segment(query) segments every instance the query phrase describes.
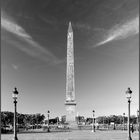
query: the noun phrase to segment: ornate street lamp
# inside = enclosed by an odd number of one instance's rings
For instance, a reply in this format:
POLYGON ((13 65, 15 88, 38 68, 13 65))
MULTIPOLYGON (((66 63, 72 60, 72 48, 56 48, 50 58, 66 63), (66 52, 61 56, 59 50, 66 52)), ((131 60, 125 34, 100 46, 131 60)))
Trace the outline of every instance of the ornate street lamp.
POLYGON ((58 128, 59 121, 59 117, 57 117, 57 126, 58 128))
POLYGON ((95 110, 93 110, 93 119, 92 128, 92 132, 95 132, 95 117, 94 119, 95 114, 95 110))
POLYGON ((130 127, 130 107, 131 99, 130 101, 132 92, 129 87, 126 92, 126 97, 128 100, 128 140, 132 140, 131 136, 130 127))
POLYGON ((49 125, 49 117, 50 111, 48 109, 48 132, 50 132, 49 125))
POLYGON ((123 113, 123 130, 125 130, 125 113, 123 113))
POLYGON ((104 127, 104 117, 106 116, 103 116, 102 119, 103 129, 104 127))
POLYGON ((17 124, 16 126, 17 119, 17 115, 16 108, 17 100, 18 92, 16 86, 13 92, 12 96, 14 100, 14 136, 13 140, 18 140, 17 135, 17 124))

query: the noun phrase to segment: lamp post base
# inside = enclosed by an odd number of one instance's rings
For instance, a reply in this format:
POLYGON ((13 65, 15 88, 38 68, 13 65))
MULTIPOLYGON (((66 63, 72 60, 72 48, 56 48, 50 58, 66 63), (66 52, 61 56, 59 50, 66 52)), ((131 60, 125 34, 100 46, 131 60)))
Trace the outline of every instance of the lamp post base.
POLYGON ((95 126, 92 125, 92 131, 90 132, 95 132, 95 126))
POLYGON ((95 130, 90 131, 93 132, 95 132, 95 130))
POLYGON ((50 128, 48 126, 47 132, 50 132, 50 128))
POLYGON ((14 137, 13 140, 18 140, 18 138, 16 137, 14 137))
POLYGON ((128 140, 132 140, 132 138, 130 137, 128 137, 128 140))

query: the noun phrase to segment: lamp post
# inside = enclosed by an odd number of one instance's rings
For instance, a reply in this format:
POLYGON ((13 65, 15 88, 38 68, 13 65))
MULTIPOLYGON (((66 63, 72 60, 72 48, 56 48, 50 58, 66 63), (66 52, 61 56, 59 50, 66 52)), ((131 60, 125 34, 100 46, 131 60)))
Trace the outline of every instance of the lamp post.
POLYGON ((104 121, 105 117, 104 115, 103 118, 103 127, 105 123, 105 119, 104 121))
POLYGON ((108 129, 109 131, 110 121, 110 117, 108 117, 108 129))
POLYGON ((59 121, 59 117, 57 117, 57 126, 58 128, 59 121))
POLYGON ((19 124, 20 120, 19 122, 20 118, 19 120, 21 114, 17 114, 17 130, 19 130, 19 124))
POLYGON ((95 117, 94 119, 94 133, 95 131, 95 117))
POLYGON ((125 130, 125 113, 123 113, 123 130, 125 130))
POLYGON ((113 116, 114 124, 113 130, 114 129, 115 130, 116 129, 115 124, 115 116, 113 116))
POLYGON ((93 109, 93 119, 92 128, 92 132, 95 132, 95 120, 94 115, 95 117, 95 111, 93 109))
POLYGON ((131 99, 130 101, 132 92, 129 87, 126 92, 126 97, 128 100, 128 140, 132 140, 131 136, 130 127, 130 107, 131 99))
POLYGON ((18 92, 16 86, 15 88, 12 95, 14 100, 14 136, 13 140, 18 140, 17 135, 17 124, 16 126, 17 118, 17 114, 16 109, 17 105, 16 107, 17 101, 18 92))
POLYGON ((48 109, 48 131, 46 132, 50 132, 49 125, 49 117, 50 111, 48 109))
POLYGON ((139 110, 137 110, 137 128, 139 131, 139 110))

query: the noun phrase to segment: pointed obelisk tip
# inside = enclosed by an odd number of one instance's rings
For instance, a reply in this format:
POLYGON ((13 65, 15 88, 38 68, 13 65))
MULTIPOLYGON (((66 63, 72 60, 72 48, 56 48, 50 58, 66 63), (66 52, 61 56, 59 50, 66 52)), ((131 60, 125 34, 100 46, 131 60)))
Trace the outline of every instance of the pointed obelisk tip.
POLYGON ((71 20, 69 23, 68 32, 73 32, 72 29, 71 20))

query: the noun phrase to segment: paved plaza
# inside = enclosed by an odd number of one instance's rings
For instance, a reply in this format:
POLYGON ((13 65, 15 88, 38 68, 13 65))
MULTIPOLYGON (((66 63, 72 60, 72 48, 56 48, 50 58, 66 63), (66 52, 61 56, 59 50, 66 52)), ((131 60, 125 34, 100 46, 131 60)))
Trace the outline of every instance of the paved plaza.
MULTIPOLYGON (((76 131, 62 132, 54 132, 46 133, 48 132, 32 133, 26 133, 18 134, 18 140, 128 140, 127 135, 127 131, 122 131, 118 130, 114 131, 100 131, 92 132, 88 130, 74 130, 76 131)), ((12 140, 10 139, 14 136, 11 134, 4 134, 1 136, 2 140, 12 140)), ((132 135, 132 140, 138 140, 139 138, 139 133, 135 131, 132 135)))

